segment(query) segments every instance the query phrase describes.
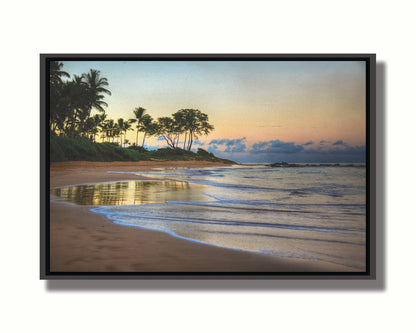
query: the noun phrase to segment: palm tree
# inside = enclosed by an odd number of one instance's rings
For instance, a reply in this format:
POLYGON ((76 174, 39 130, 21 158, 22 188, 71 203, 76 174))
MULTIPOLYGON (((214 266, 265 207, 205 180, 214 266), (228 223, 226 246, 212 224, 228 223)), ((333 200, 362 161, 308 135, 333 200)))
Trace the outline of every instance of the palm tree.
POLYGON ((94 116, 87 119, 86 126, 86 131, 90 136, 90 140, 91 138, 94 142, 95 141, 97 132, 98 134, 99 129, 98 129, 105 120, 107 116, 107 114, 95 114, 94 116))
POLYGON ((120 132, 120 145, 122 148, 122 134, 124 126, 124 120, 123 118, 119 118, 117 122, 118 128, 120 132))
POLYGON ((153 123, 153 119, 150 115, 146 114, 142 117, 141 123, 142 121, 141 129, 144 133, 142 145, 143 148, 144 146, 144 145, 146 137, 147 134, 152 135, 156 134, 155 133, 155 124, 153 123))
POLYGON ((112 141, 113 143, 116 137, 117 139, 117 145, 118 143, 118 139, 120 135, 121 131, 120 127, 119 127, 118 123, 114 122, 111 133, 112 133, 113 141, 112 141))
POLYGON ((133 112, 135 115, 137 121, 137 125, 136 142, 136 147, 138 144, 138 134, 140 130, 141 132, 141 124, 142 118, 147 110, 142 107, 138 107, 134 109, 133 112))
MULTIPOLYGON (((82 111, 86 109, 85 88, 85 84, 79 76, 74 76, 73 80, 64 82, 59 85, 59 94, 54 101, 54 112, 51 112, 51 118, 53 125, 52 129, 53 133, 57 129, 69 136, 74 137, 77 135, 82 133, 86 116, 85 112, 82 111)), ((51 104, 51 110, 52 108, 52 102, 51 104)))
POLYGON ((122 130, 124 131, 125 145, 127 140, 128 141, 126 138, 127 132, 128 130, 132 130, 132 124, 136 122, 138 120, 136 119, 128 119, 128 120, 124 122, 122 130))
POLYGON ((70 75, 66 72, 62 70, 63 64, 57 61, 51 61, 49 65, 49 69, 50 71, 49 75, 50 91, 50 113, 49 124, 51 133, 56 133, 57 128, 62 126, 62 120, 66 118, 62 113, 66 113, 66 110, 62 96, 62 92, 64 84, 61 77, 69 77, 70 75))
POLYGON ((74 75, 72 81, 68 82, 70 89, 71 93, 70 97, 71 105, 71 119, 69 119, 69 124, 71 128, 71 132, 72 136, 78 135, 82 136, 85 135, 88 130, 86 127, 86 123, 89 118, 88 114, 89 101, 87 91, 87 85, 84 80, 82 76, 74 75), (76 123, 78 123, 78 127, 76 130, 75 127, 76 123))
POLYGON ((124 131, 124 138, 126 138, 127 131, 131 129, 132 125, 132 123, 136 122, 136 119, 128 119, 126 122, 123 118, 119 118, 117 122, 118 126, 120 130, 121 141, 120 144, 122 148, 123 146, 123 139, 122 137, 124 131))
MULTIPOLYGON (((109 127, 110 121, 109 119, 104 119, 99 125, 102 135, 101 134, 102 142, 104 142, 104 139, 107 137, 109 137, 110 125, 109 127)), ((106 118, 107 116, 107 114, 103 114, 105 115, 106 118)))
POLYGON ((69 79, 70 75, 68 73, 62 70, 63 65, 61 62, 55 61, 51 61, 50 64, 50 84, 53 86, 63 83, 61 77, 68 77, 69 79))
POLYGON ((88 117, 90 117, 92 109, 94 108, 100 112, 105 113, 103 106, 107 107, 109 105, 103 101, 105 96, 103 94, 111 95, 111 92, 105 88, 108 84, 107 78, 100 78, 100 71, 92 69, 90 69, 90 72, 86 74, 84 72, 83 77, 86 81, 87 87, 87 93, 89 101, 89 106, 88 117))
POLYGON ((108 139, 109 142, 111 138, 113 139, 112 141, 114 142, 114 138, 117 134, 118 136, 118 124, 114 122, 113 118, 108 120, 106 120, 104 124, 104 128, 106 132, 106 136, 108 139))

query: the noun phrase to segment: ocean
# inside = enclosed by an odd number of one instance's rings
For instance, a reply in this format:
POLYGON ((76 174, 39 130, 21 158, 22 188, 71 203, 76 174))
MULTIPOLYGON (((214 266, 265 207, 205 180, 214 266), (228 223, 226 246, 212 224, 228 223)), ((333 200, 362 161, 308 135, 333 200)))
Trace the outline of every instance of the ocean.
POLYGON ((191 169, 185 168, 159 168, 149 172, 136 172, 155 179, 147 181, 126 181, 52 189, 52 194, 71 200, 79 204, 94 205, 93 212, 105 215, 117 224, 134 226, 168 232, 174 236, 196 242, 245 251, 252 251, 280 257, 315 259, 365 270, 366 266, 366 169, 364 164, 334 165, 306 165, 298 164, 294 167, 271 167, 267 165, 245 165, 191 169))

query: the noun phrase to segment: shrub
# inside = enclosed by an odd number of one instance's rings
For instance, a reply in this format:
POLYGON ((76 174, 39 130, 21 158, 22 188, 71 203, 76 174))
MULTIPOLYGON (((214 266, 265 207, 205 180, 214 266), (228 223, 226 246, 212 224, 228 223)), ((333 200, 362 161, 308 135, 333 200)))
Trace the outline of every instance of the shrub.
POLYGON ((141 146, 131 145, 133 146, 130 146, 127 148, 135 151, 141 152, 143 153, 148 151, 147 149, 141 146))
POLYGON ((198 148, 197 151, 197 155, 202 156, 210 157, 214 157, 214 154, 211 153, 201 148, 198 148))
POLYGON ((124 149, 115 143, 106 142, 100 143, 93 142, 87 139, 79 138, 75 139, 62 136, 50 135, 50 162, 69 161, 100 161, 104 162, 113 161, 136 161, 147 160, 176 161, 188 161, 197 160, 214 161, 226 163, 234 163, 234 162, 218 158, 211 153, 199 148, 197 153, 179 148, 162 148, 155 151, 149 151, 143 147, 133 146, 124 149))

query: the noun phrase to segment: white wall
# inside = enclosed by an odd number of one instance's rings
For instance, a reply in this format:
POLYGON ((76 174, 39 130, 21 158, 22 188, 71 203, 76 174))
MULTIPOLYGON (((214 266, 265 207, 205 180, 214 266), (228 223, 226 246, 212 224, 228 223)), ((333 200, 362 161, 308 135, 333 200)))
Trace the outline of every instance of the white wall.
POLYGON ((2 134, 2 200, 1 257, 1 330, 5 332, 41 331, 48 332, 251 332, 310 332, 408 331, 413 324, 415 290, 413 280, 415 273, 414 254, 415 222, 414 211, 414 151, 416 78, 415 63, 414 11, 410 1, 320 1, 204 1, 199 4, 195 1, 64 1, 8 1, 3 4, 0 21, 2 49, 0 67, 2 134), (315 281, 309 282, 200 282, 196 281, 164 282, 48 282, 38 280, 39 213, 38 163, 39 153, 39 53, 91 53, 377 53, 378 60, 384 64, 386 80, 384 101, 385 115, 381 114, 384 147, 380 152, 379 165, 386 173, 379 176, 382 197, 379 201, 380 219, 385 236, 385 272, 383 280, 376 283, 315 281))

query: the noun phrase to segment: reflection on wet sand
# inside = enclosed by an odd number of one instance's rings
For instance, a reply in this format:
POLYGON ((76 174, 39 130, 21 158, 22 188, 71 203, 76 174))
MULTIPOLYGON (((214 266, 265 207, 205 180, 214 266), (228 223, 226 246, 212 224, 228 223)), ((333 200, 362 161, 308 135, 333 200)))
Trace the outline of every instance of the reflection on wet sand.
POLYGON ((51 190, 51 194, 55 195, 81 205, 109 206, 114 205, 126 205, 163 202, 170 201, 179 201, 208 200, 208 198, 201 193, 204 186, 200 185, 190 184, 186 182, 176 181, 122 181, 122 182, 82 185, 70 187, 58 188, 51 190))

